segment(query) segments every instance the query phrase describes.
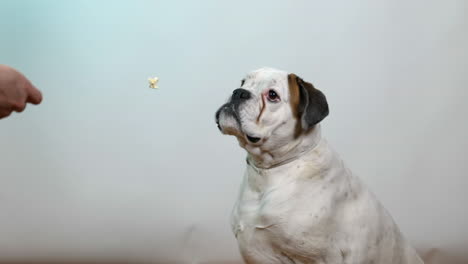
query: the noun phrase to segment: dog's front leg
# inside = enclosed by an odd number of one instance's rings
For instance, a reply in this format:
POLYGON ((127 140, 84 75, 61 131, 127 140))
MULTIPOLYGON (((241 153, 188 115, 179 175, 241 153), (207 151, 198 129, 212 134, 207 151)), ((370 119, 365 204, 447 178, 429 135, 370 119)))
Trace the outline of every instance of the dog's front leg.
POLYGON ((282 254, 281 263, 284 264, 346 264, 350 263, 345 260, 345 255, 342 251, 335 247, 331 246, 325 250, 306 250, 298 248, 292 248, 290 247, 286 254, 284 251, 282 254))
POLYGON ((284 264, 301 264, 299 263, 298 263, 293 259, 287 255, 283 253, 282 253, 279 258, 281 259, 281 263, 284 264))

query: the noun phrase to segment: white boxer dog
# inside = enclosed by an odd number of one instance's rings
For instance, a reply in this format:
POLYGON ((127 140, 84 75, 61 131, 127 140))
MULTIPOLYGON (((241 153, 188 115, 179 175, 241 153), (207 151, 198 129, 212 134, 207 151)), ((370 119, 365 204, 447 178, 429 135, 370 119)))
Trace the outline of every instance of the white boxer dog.
POLYGON ((216 121, 222 133, 236 136, 240 144, 248 153, 246 171, 232 215, 232 229, 238 241, 240 251, 247 264, 266 264, 408 264, 424 263, 404 237, 390 215, 358 178, 345 166, 340 158, 321 135, 319 123, 330 113, 324 94, 294 74, 269 68, 263 68, 250 73, 242 80, 240 88, 234 91, 229 101, 216 112, 216 121))

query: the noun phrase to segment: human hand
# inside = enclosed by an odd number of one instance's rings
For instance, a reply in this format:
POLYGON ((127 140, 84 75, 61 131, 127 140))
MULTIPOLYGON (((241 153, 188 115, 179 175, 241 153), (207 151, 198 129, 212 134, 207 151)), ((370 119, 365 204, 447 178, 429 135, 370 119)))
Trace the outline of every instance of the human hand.
POLYGON ((40 91, 22 74, 16 70, 6 65, 0 65, 0 119, 6 117, 10 115, 12 111, 21 112, 25 109, 27 103, 38 104, 42 101, 42 95, 40 91))

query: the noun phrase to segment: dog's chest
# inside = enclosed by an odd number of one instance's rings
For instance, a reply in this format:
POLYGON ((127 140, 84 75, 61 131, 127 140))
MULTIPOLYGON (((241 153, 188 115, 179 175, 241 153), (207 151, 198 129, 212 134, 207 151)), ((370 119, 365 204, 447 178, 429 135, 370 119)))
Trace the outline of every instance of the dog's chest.
POLYGON ((290 209, 287 207, 288 201, 292 203, 295 198, 292 192, 288 192, 287 189, 295 189, 296 187, 294 183, 285 183, 290 186, 272 187, 262 190, 253 190, 249 188, 245 188, 242 192, 240 197, 236 204, 232 218, 234 232, 237 236, 241 235, 248 236, 254 232, 254 230, 260 230, 274 227, 282 224, 286 215, 290 209))
POLYGON ((283 258, 280 246, 289 243, 304 243, 305 237, 310 236, 314 226, 321 222, 324 218, 328 218, 331 212, 330 204, 324 200, 329 201, 330 192, 319 183, 310 184, 306 181, 302 181, 294 175, 301 175, 295 168, 268 175, 262 175, 248 170, 243 182, 239 198, 234 208, 232 216, 232 229, 239 243, 240 249, 244 257, 263 258, 259 263, 276 263, 267 257, 283 258))
POLYGON ((247 188, 243 190, 240 197, 235 206, 232 217, 232 229, 238 241, 241 252, 245 259, 257 263, 275 263, 269 259, 277 254, 270 244, 276 240, 281 240, 277 235, 280 231, 284 229, 286 224, 284 219, 287 214, 288 210, 284 205, 288 199, 286 194, 280 190, 273 188, 269 188, 262 191, 256 191, 247 188))

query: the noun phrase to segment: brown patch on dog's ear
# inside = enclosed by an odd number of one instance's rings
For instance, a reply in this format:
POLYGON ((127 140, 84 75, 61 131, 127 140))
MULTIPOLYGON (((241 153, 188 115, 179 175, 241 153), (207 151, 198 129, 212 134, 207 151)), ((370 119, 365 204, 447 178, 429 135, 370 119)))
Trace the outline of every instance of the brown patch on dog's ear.
POLYGON ((297 81, 297 76, 292 73, 288 75, 288 84, 290 96, 290 104, 294 117, 296 117, 299 121, 300 117, 299 113, 300 95, 300 90, 297 81))
POLYGON ((328 103, 324 94, 310 83, 306 82, 299 77, 293 74, 288 74, 288 81, 291 97, 291 105, 294 115, 300 120, 299 124, 303 131, 307 131, 325 118, 329 113, 328 103))

